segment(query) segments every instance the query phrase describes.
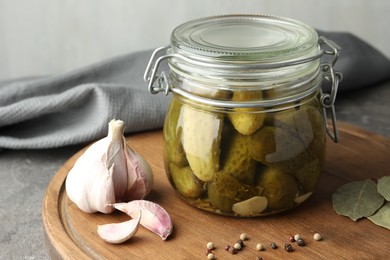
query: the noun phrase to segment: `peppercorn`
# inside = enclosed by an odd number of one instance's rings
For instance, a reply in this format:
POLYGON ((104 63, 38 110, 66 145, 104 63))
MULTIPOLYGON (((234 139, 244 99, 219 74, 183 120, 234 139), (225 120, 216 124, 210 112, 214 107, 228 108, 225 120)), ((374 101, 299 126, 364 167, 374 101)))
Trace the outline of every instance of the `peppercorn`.
POLYGON ((319 233, 315 233, 313 236, 314 240, 319 241, 322 239, 321 235, 319 233))
POLYGON ((284 249, 288 252, 292 252, 293 250, 293 248, 291 244, 286 243, 284 246, 284 249))
POLYGON ((207 259, 211 260, 215 259, 215 257, 213 253, 209 253, 207 256, 207 259))
POLYGON ((214 249, 215 247, 213 243, 212 242, 208 242, 206 246, 208 250, 209 249, 214 249))
POLYGON ((230 245, 226 245, 225 248, 226 252, 227 251, 229 250, 231 246, 230 245))
POLYGON ((277 247, 276 243, 275 242, 271 242, 273 243, 270 243, 270 247, 273 249, 276 249, 277 247))
POLYGON ((262 243, 258 243, 256 246, 256 248, 258 251, 262 251, 266 249, 265 248, 263 244, 262 243))
POLYGON ((301 238, 299 234, 298 234, 294 235, 295 242, 296 241, 301 238))
POLYGON ((228 251, 232 254, 237 254, 238 251, 233 247, 229 247, 228 251))
POLYGON ((290 242, 295 242, 295 240, 294 236, 290 234, 289 239, 290 242))
POLYGON ((211 253, 212 253, 212 249, 207 249, 205 253, 206 256, 211 253))
POLYGON ((240 239, 239 241, 238 239, 236 243, 240 244, 241 248, 243 248, 245 246, 244 241, 240 239))
POLYGON ((247 240, 248 238, 248 237, 246 233, 242 233, 240 236, 240 240, 247 240))
POLYGON ((258 256, 257 255, 256 260, 263 260, 262 256, 258 256))
POLYGON ((236 242, 233 246, 233 248, 237 250, 241 250, 242 249, 241 244, 237 243, 236 242))
POLYGON ((297 239, 296 241, 299 247, 300 246, 305 246, 306 245, 305 241, 301 238, 297 239))

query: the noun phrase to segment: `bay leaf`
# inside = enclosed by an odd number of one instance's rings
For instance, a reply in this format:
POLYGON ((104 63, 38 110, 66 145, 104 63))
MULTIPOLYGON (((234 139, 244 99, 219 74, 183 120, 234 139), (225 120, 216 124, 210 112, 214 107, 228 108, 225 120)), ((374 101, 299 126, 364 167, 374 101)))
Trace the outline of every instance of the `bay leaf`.
POLYGON ((370 216, 382 206, 384 202, 384 198, 380 195, 377 189, 377 185, 371 180, 361 181, 351 182, 346 184, 342 186, 334 193, 332 197, 332 201, 333 207, 336 212, 341 215, 347 216, 354 221, 358 220, 360 218, 370 216))
POLYGON ((390 201, 390 176, 382 176, 378 181, 377 188, 379 193, 388 201, 390 201))
POLYGON ((390 230, 390 202, 386 202, 376 213, 368 217, 371 221, 377 225, 381 226, 390 230))

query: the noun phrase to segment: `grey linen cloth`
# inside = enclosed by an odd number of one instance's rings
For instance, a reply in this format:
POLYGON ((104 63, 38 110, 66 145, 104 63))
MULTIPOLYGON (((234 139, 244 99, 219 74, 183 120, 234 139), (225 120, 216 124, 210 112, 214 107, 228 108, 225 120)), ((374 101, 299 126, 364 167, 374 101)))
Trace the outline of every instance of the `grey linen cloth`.
POLYGON ((153 95, 148 92, 146 85, 143 81, 143 73, 152 51, 144 51, 119 57, 60 75, 0 82, 0 148, 23 149, 21 148, 35 149, 51 148, 88 142, 106 136, 109 122, 113 118, 124 120, 126 127, 126 133, 136 132, 151 129, 161 128, 169 99, 167 96, 153 95))
MULTIPOLYGON (((123 120, 126 125, 125 133, 131 133, 163 127, 164 118, 170 98, 162 94, 153 95, 148 92, 146 84, 143 80, 143 74, 151 54, 149 50, 122 56, 59 75, 3 81, 0 81, 0 148, 19 149, 44 149, 91 142, 106 135, 109 121, 114 118, 123 120)), ((374 48, 353 35, 346 33, 336 33, 318 32, 339 44, 344 49, 335 68, 343 73, 344 77, 339 89, 344 92, 367 86, 390 79, 390 61, 374 48)))

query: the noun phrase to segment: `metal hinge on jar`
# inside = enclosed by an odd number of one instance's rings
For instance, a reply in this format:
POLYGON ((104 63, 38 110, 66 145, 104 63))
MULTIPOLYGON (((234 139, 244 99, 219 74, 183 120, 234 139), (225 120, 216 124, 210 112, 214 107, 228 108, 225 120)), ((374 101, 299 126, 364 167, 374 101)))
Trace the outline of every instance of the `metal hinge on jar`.
POLYGON ((323 76, 324 79, 330 82, 331 86, 331 93, 323 93, 321 90, 321 95, 320 99, 323 109, 325 117, 325 125, 327 133, 332 140, 337 143, 339 140, 336 118, 336 114, 334 105, 338 89, 338 85, 342 79, 342 74, 334 70, 334 66, 339 56, 341 49, 342 48, 332 41, 325 38, 322 35, 319 39, 319 44, 328 46, 331 49, 327 50, 323 50, 324 55, 325 54, 334 56, 329 62, 325 62, 320 65, 323 76), (330 129, 327 119, 327 109, 330 113, 330 117, 332 124, 332 129, 330 129))
POLYGON ((167 52, 165 51, 171 47, 169 46, 164 46, 158 48, 154 50, 148 63, 144 75, 144 80, 148 85, 148 89, 151 94, 156 94, 162 92, 167 96, 169 92, 169 85, 167 77, 163 70, 160 75, 157 75, 158 68, 162 61, 169 58, 176 56, 175 54, 161 56, 156 59, 157 55, 162 52, 167 52))

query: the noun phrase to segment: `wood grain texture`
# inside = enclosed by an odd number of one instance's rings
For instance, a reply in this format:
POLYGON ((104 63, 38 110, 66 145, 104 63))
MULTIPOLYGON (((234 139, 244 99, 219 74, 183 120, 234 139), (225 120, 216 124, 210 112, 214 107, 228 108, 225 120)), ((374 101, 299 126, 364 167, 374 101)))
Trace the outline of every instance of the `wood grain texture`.
POLYGON ((251 218, 237 218, 220 216, 199 210, 188 205, 177 196, 166 178, 162 157, 162 131, 145 132, 127 137, 129 144, 149 161, 155 176, 155 185, 151 193, 147 198, 162 205, 171 215, 174 225, 174 232, 167 241, 162 241, 158 236, 141 227, 136 235, 128 241, 119 245, 109 244, 100 239, 97 233, 97 225, 128 220, 125 214, 117 212, 108 215, 83 213, 68 199, 64 189, 65 177, 83 150, 71 157, 59 170, 48 187, 43 203, 42 214, 47 245, 52 258, 90 259, 205 259, 206 243, 212 241, 216 246, 214 252, 217 259, 253 259, 260 254, 266 259, 386 259, 390 242, 390 231, 380 227, 365 219, 355 222, 346 217, 337 215, 332 207, 331 196, 338 187, 348 182, 389 175, 390 157, 390 140, 350 125, 340 124, 341 141, 337 145, 328 140, 326 167, 318 189, 310 199, 301 206, 282 214, 267 217, 251 218), (244 231, 249 237, 245 248, 236 255, 232 255, 223 249, 225 245, 235 243, 244 231), (288 235, 300 233, 307 243, 306 247, 299 247, 293 242, 294 252, 288 253, 283 249, 284 243, 288 242, 288 235), (256 243, 263 243, 267 248, 261 252, 255 250, 256 243), (323 236, 323 241, 314 241, 312 235, 317 232, 323 236), (270 242, 275 242, 279 247, 274 250, 268 247, 270 242))

